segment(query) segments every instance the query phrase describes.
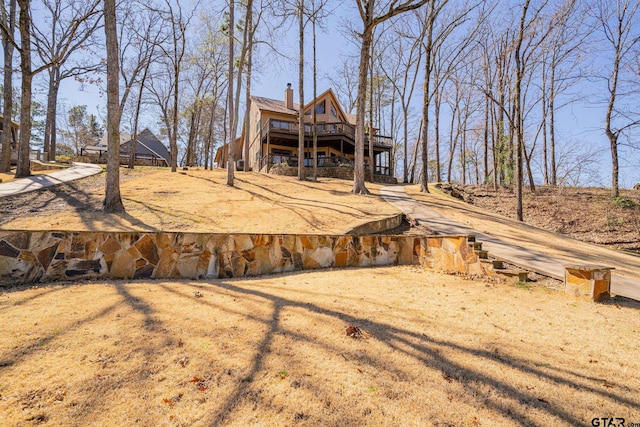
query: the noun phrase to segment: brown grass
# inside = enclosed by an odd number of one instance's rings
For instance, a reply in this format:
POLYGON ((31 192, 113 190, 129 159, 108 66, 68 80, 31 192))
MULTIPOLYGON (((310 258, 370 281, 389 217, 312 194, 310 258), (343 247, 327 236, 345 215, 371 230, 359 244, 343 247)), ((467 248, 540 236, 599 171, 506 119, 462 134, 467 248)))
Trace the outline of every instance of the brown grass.
MULTIPOLYGON (((18 218, 2 224, 2 229, 104 230, 151 230, 205 232, 268 233, 341 233, 349 228, 370 220, 397 213, 397 210, 378 196, 380 185, 367 184, 373 195, 364 197, 351 195, 352 182, 338 179, 321 179, 317 183, 302 181, 293 178, 254 173, 237 173, 234 188, 226 186, 226 172, 222 170, 191 169, 187 172, 171 173, 167 169, 139 168, 132 171, 121 168, 122 178, 121 192, 126 209, 125 215, 104 214, 100 209, 104 195, 104 175, 75 182, 70 185, 72 191, 46 198, 46 194, 25 196, 5 209, 19 209, 22 203, 30 207, 18 218), (41 203, 34 201, 33 197, 43 197, 41 203)), ((53 188, 50 192, 61 191, 53 188)))
POLYGON ((640 322, 638 304, 618 301, 603 305, 576 301, 544 288, 528 289, 461 279, 409 267, 393 267, 359 270, 311 272, 254 279, 189 282, 132 282, 68 284, 9 291, 0 295, 0 379, 0 423, 4 426, 45 425, 145 425, 150 426, 275 425, 588 425, 593 417, 625 417, 628 422, 640 421, 640 359, 635 356, 640 322), (349 325, 364 331, 359 340, 346 335, 349 325))
MULTIPOLYGON (((4 172, 0 172, 0 179, 2 183, 6 183, 15 180, 15 168, 13 168, 10 173, 4 172)), ((47 170, 43 171, 32 171, 31 174, 34 175, 48 174, 49 173, 55 172, 58 170, 47 170)))

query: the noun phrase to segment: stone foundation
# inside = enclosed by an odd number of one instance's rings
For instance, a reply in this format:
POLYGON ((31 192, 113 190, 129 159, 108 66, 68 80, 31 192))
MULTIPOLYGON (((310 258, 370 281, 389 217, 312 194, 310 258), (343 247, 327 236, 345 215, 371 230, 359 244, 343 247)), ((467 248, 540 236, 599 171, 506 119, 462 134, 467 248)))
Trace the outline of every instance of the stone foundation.
MULTIPOLYGON (((324 178, 334 178, 348 180, 353 180, 354 176, 354 170, 352 167, 344 166, 338 166, 334 167, 317 167, 317 176, 324 178)), ((285 176, 297 176, 298 172, 298 167, 287 166, 280 164, 278 164, 271 167, 269 171, 270 174, 285 176)), ((394 177, 383 175, 374 175, 374 182, 393 185, 397 183, 397 179, 394 177)), ((305 167, 305 176, 309 177, 313 175, 313 169, 310 167, 305 167)), ((369 170, 365 168, 365 180, 371 182, 369 170)))
POLYGON ((99 278, 103 279, 138 278, 172 279, 223 278, 254 276, 276 273, 327 268, 367 267, 393 265, 420 265, 438 270, 474 274, 482 270, 480 261, 470 248, 466 236, 366 236, 344 235, 333 236, 305 235, 223 234, 178 233, 10 231, 0 231, 0 284, 6 285, 77 279, 99 278))

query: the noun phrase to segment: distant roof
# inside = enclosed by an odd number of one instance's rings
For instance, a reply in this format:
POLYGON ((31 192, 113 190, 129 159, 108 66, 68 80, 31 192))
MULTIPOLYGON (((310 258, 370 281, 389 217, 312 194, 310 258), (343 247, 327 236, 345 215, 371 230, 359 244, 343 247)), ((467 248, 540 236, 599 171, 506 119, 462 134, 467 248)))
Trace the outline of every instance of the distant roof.
POLYGON ((344 113, 348 123, 354 126, 356 125, 356 114, 344 113))
MULTIPOLYGON (((94 146, 88 146, 84 148, 94 147, 98 147, 95 149, 97 150, 102 148, 104 151, 104 147, 107 147, 107 139, 108 135, 106 131, 102 137, 99 143, 94 146)), ((127 141, 131 140, 131 135, 126 133, 121 132, 120 135, 120 144, 122 144, 127 141)))
MULTIPOLYGON (((136 152, 138 156, 156 157, 165 160, 169 165, 170 161, 169 151, 166 146, 148 129, 145 129, 137 135, 136 152)), ((133 139, 129 138, 130 139, 121 145, 121 151, 129 152, 129 148, 133 139)))

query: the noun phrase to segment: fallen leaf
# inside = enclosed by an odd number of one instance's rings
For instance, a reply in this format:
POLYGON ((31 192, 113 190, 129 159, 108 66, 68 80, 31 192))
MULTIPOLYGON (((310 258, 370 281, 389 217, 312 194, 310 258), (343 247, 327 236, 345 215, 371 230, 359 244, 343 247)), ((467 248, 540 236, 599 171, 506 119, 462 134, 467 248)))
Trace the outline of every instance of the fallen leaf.
POLYGON ((209 388, 205 386, 201 386, 197 389, 202 392, 203 392, 207 390, 209 388))
POLYGON ((188 381, 194 383, 196 382, 198 382, 201 380, 196 376, 195 376, 190 380, 188 381))
POLYGON ((175 402, 173 400, 165 398, 163 398, 163 401, 164 403, 170 405, 168 406, 173 406, 175 402))

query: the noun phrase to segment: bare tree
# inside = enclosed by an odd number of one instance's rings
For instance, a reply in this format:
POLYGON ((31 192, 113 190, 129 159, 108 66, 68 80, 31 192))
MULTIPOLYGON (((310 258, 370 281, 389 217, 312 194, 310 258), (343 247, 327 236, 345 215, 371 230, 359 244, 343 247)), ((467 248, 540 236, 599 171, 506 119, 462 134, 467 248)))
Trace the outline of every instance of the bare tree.
POLYGON ((376 0, 356 0, 363 27, 359 35, 361 39, 359 67, 358 72, 358 91, 356 111, 355 152, 354 182, 352 192, 356 194, 370 194, 365 185, 364 174, 364 163, 365 109, 368 69, 370 61, 371 46, 373 41, 373 32, 376 26, 395 16, 419 8, 430 0, 408 0, 398 4, 394 1, 377 4, 376 0))
POLYGON ((623 133, 640 124, 640 119, 637 114, 619 107, 623 100, 630 95, 637 96, 637 88, 633 89, 637 82, 630 82, 625 79, 625 74, 629 73, 627 65, 633 70, 637 70, 637 64, 633 64, 634 52, 640 44, 640 34, 638 30, 637 22, 640 3, 634 0, 620 0, 610 1, 598 0, 596 4, 596 17, 613 56, 608 75, 606 79, 608 99, 605 118, 605 131, 610 144, 612 164, 612 175, 611 188, 613 197, 619 197, 619 138, 623 133))
POLYGON ((99 61, 95 60, 96 55, 90 54, 90 46, 95 43, 91 39, 102 24, 102 11, 100 7, 101 0, 43 0, 43 5, 49 18, 49 25, 42 27, 38 25, 33 25, 33 41, 40 58, 44 65, 36 73, 46 67, 48 76, 47 113, 45 125, 44 144, 45 160, 55 160, 57 128, 56 124, 58 95, 60 86, 65 79, 72 78, 80 79, 85 75, 99 71, 103 68, 99 61), (70 64, 70 59, 75 55, 77 59, 70 64), (84 55, 77 55, 80 51, 84 55))
POLYGON ((404 21, 399 21, 393 31, 396 36, 396 40, 391 40, 391 53, 387 56, 389 64, 382 63, 382 69, 387 78, 391 83, 398 96, 402 110, 403 136, 403 182, 408 183, 408 178, 409 164, 408 160, 409 140, 408 142, 409 110, 417 80, 419 70, 422 59, 421 37, 423 34, 416 35, 411 34, 412 26, 404 21))
POLYGON ((115 0, 104 0, 104 15, 107 58, 107 131, 108 149, 107 172, 105 194, 103 205, 103 211, 110 213, 119 213, 125 211, 120 194, 119 173, 119 166, 120 118, 121 110, 119 106, 119 73, 118 46, 116 22, 116 9, 115 0))

